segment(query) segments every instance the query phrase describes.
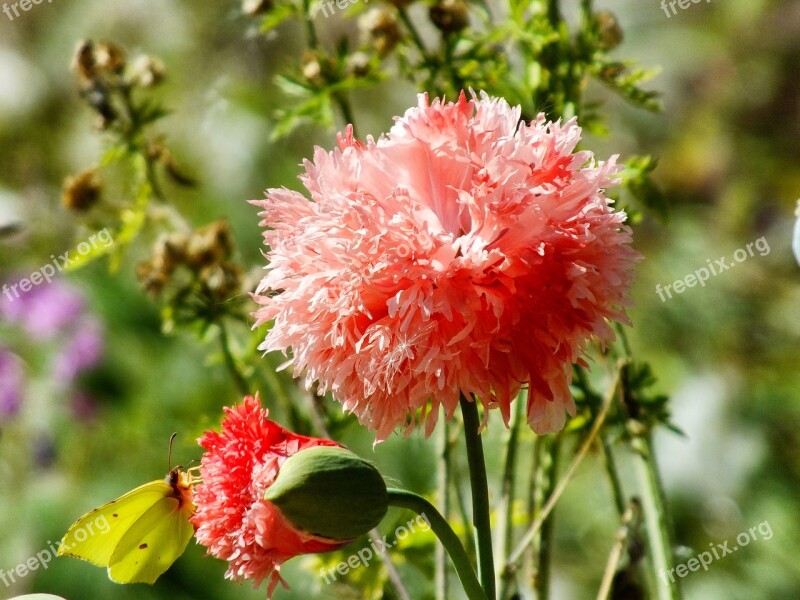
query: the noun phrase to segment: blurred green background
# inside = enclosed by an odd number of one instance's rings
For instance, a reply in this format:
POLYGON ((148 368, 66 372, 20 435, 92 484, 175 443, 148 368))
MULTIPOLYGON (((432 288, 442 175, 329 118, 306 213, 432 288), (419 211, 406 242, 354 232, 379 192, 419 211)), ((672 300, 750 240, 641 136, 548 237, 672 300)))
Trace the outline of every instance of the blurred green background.
MULTIPOLYGON (((604 100, 611 135, 583 140, 598 156, 652 154, 661 161, 654 174, 670 204, 665 220, 646 213, 635 226, 635 247, 645 256, 634 287, 631 338, 636 356, 653 364, 659 391, 672 396, 673 420, 686 437, 663 431, 657 435, 658 456, 683 561, 765 521, 774 533, 682 579, 685 597, 692 600, 791 600, 800 598, 800 376, 800 270, 790 250, 794 206, 800 190, 800 3, 789 0, 711 0, 666 17, 656 0, 598 2, 617 15, 626 37, 617 54, 663 70, 649 85, 664 94, 665 111, 658 115, 631 108, 596 85, 587 94, 604 100), (662 303, 654 287, 672 282, 763 237, 770 249, 662 303)), ((177 208, 197 227, 222 216, 230 221, 242 261, 253 269, 262 265, 257 211, 245 202, 273 186, 297 187, 298 163, 318 145, 333 147, 334 132, 308 126, 279 142, 270 142, 274 110, 288 101, 273 84, 275 74, 296 63, 303 49, 298 23, 288 23, 265 36, 237 2, 55 0, 37 5, 12 21, 0 13, 0 226, 20 222, 23 230, 0 238, 0 281, 29 273, 86 238, 86 230, 59 202, 62 179, 94 164, 105 148, 68 66, 79 39, 110 39, 135 54, 158 55, 167 67, 167 78, 156 94, 173 113, 158 125, 174 155, 199 181, 199 187, 167 189, 177 208)), ((78 515, 166 472, 168 435, 178 430, 172 462, 186 463, 200 455, 194 440, 204 429, 219 424, 220 408, 239 399, 214 344, 203 344, 191 333, 162 334, 158 307, 139 289, 132 266, 150 251, 142 239, 113 276, 103 260, 62 278, 84 293, 88 310, 103 324, 103 359, 67 390, 47 376, 60 339, 35 344, 11 323, 0 323, 0 343, 25 356, 26 393, 19 413, 0 422, 0 568, 8 571, 57 540, 78 515)), ((0 591, 0 599, 31 591, 58 593, 69 599, 264 599, 265 592, 223 580, 224 566, 192 542, 187 553, 154 587, 113 585, 102 570, 72 559, 58 559, 0 591)), ((593 599, 617 525, 597 456, 590 457, 558 506, 553 599, 593 599)), ((370 433, 345 420, 336 437, 377 463, 385 476, 425 494, 436 489, 435 442, 416 433, 407 441, 395 437, 373 450, 370 433)), ((352 94, 361 135, 382 133, 416 98, 411 85, 389 79, 373 89, 352 94)), ((360 598, 359 593, 324 584, 317 574, 324 563, 313 557, 289 561, 283 572, 293 591, 278 591, 277 598, 360 598)), ((421 533, 391 553, 414 598, 424 598, 431 569, 418 555, 428 551, 433 540, 421 533)), ((345 13, 320 22, 329 37, 357 36, 356 21, 345 13)), ((495 419, 487 437, 491 474, 497 482, 503 429, 495 419)), ((348 576, 351 583, 386 576, 377 564, 348 576)), ((388 533, 412 516, 393 510, 381 529, 388 533)), ((305 397, 282 372, 280 384, 298 403, 305 397)))

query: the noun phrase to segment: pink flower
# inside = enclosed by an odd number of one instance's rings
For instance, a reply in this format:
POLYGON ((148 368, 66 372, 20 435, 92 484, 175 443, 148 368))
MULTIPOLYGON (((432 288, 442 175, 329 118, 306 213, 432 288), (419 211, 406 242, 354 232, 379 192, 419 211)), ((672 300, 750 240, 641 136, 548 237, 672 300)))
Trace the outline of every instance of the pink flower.
POLYGON ((334 550, 347 543, 323 538, 306 533, 293 526, 274 504, 264 499, 265 492, 276 479, 283 464, 289 457, 305 449, 317 446, 340 446, 333 441, 294 434, 268 419, 268 411, 262 409, 257 395, 246 397, 241 405, 226 409, 221 432, 207 431, 199 441, 205 450, 200 467, 201 484, 194 486, 194 499, 197 509, 192 518, 198 543, 207 547, 208 553, 229 563, 226 577, 236 580, 253 579, 257 587, 265 578, 269 580, 268 591, 270 597, 279 583, 285 584, 279 574, 281 564, 296 555, 334 550))
POLYGON ((301 178, 312 199, 284 188, 267 190, 267 199, 258 201, 269 262, 268 271, 255 293, 257 326, 275 320, 260 349, 291 351, 295 377, 305 370, 307 387, 317 381, 319 394, 329 391, 383 440, 396 426, 414 427, 417 410, 431 433, 442 404, 449 418, 462 395, 475 394, 486 408, 499 408, 507 424, 512 400, 523 386, 530 386, 527 420, 536 432, 558 431, 575 408, 569 389, 573 366, 592 337, 604 343, 615 339, 609 320, 627 322, 628 287, 638 254, 630 248, 631 234, 624 212, 614 212, 602 189, 617 183, 615 157, 596 163, 590 151, 574 152, 582 133, 575 121, 548 123, 542 114, 531 124, 519 124, 520 108, 484 94, 468 100, 462 92, 457 102, 429 101, 425 94, 380 140, 355 141, 349 128, 339 139, 339 149, 328 153, 318 147, 301 178))

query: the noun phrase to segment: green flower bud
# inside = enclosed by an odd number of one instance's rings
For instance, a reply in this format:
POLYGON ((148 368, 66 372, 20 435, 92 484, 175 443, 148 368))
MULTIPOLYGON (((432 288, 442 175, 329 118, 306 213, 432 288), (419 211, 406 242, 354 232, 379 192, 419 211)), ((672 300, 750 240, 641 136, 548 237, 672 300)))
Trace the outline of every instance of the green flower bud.
POLYGON ((386 513, 388 506, 386 485, 377 469, 371 464, 345 448, 328 446, 315 446, 301 451, 291 456, 284 462, 276 479, 266 492, 264 498, 275 504, 292 524, 308 533, 335 540, 352 540, 377 526, 386 513))

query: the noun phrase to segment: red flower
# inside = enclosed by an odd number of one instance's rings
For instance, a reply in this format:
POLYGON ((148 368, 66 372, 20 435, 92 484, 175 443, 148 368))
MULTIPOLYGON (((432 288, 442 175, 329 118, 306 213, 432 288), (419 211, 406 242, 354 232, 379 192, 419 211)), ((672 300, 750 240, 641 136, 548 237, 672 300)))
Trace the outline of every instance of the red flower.
POLYGON ((265 578, 269 579, 268 596, 272 594, 279 582, 288 587, 279 575, 280 565, 296 555, 334 550, 344 545, 349 541, 332 540, 307 533, 292 525, 274 504, 264 499, 265 492, 275 480, 284 462, 299 451, 318 446, 341 447, 337 442, 294 434, 268 419, 268 411, 262 408, 257 396, 247 396, 241 405, 226 409, 221 432, 207 431, 198 442, 205 449, 200 468, 202 483, 194 486, 194 499, 197 509, 192 519, 196 529, 196 540, 208 548, 208 553, 229 562, 226 577, 236 580, 253 579, 257 587, 265 578))

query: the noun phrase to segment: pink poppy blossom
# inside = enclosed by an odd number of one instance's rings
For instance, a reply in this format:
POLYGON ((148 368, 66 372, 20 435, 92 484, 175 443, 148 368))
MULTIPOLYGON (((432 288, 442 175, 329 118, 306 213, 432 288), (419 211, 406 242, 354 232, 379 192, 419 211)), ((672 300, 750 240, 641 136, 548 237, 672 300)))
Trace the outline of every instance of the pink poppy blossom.
POLYGON ((428 435, 435 425, 440 404, 451 417, 462 395, 475 395, 486 409, 498 408, 507 424, 512 401, 523 386, 530 387, 526 420, 539 433, 559 430, 575 409, 569 388, 573 363, 579 362, 590 338, 605 343, 615 339, 609 321, 629 322, 626 313, 631 270, 640 256, 630 248, 631 234, 624 211, 614 211, 603 189, 618 183, 616 157, 597 162, 590 151, 574 151, 582 134, 576 120, 548 122, 541 113, 531 124, 520 123, 520 108, 484 94, 469 99, 462 93, 457 102, 429 101, 426 94, 380 139, 355 140, 349 127, 331 153, 317 147, 300 178, 312 198, 284 188, 268 190, 266 199, 252 202, 260 207, 269 264, 254 297, 259 304, 256 326, 275 321, 260 348, 265 351, 290 351, 295 377, 304 371, 307 388, 317 383, 319 393, 329 392, 383 440, 399 425, 408 431, 424 419, 428 435))
POLYGON ((207 547, 208 553, 229 563, 226 577, 236 580, 253 579, 256 586, 268 578, 268 595, 271 596, 278 583, 284 583, 279 573, 281 564, 297 555, 337 549, 349 542, 327 539, 304 532, 293 525, 274 504, 264 498, 265 492, 276 479, 282 466, 289 457, 303 450, 317 446, 341 446, 333 441, 294 434, 268 419, 268 410, 263 410, 257 396, 247 396, 242 404, 226 409, 221 432, 207 431, 199 441, 205 452, 201 460, 200 475, 202 482, 194 486, 194 501, 197 508, 191 520, 196 528, 197 543, 207 547))

